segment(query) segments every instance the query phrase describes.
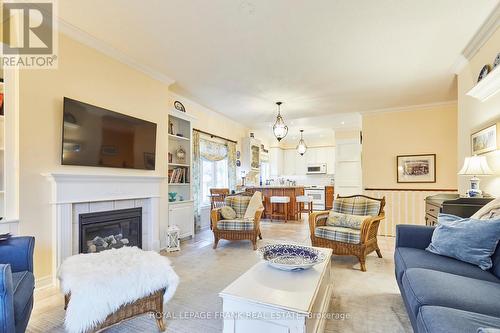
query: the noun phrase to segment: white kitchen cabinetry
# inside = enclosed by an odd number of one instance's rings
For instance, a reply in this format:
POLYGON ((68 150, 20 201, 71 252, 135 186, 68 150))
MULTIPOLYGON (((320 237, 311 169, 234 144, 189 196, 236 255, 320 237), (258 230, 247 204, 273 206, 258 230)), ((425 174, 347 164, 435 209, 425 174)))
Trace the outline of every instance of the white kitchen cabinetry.
POLYGON ((296 174, 296 170, 295 166, 296 162, 296 158, 298 154, 295 149, 288 149, 284 150, 284 162, 283 175, 287 176, 296 174))
POLYGON ((177 201, 179 202, 170 203, 168 210, 168 219, 170 225, 176 225, 180 228, 179 238, 185 238, 194 235, 194 216, 193 201, 183 201, 185 202, 177 201))
POLYGON ((305 175, 307 171, 307 162, 306 157, 307 151, 306 154, 305 153, 302 157, 300 154, 296 153, 295 162, 295 174, 298 175, 305 175))
POLYGON ((297 153, 296 149, 283 149, 275 147, 270 149, 270 157, 271 177, 281 176, 307 175, 307 165, 312 164, 327 163, 327 174, 335 174, 335 147, 316 147, 308 148, 306 152, 303 156, 297 153))
POLYGON ((284 154, 282 149, 277 147, 273 147, 269 149, 269 151, 270 173, 271 177, 275 177, 280 176, 283 174, 284 159, 284 154))
POLYGON ((304 156, 306 157, 306 164, 318 164, 327 163, 327 174, 335 174, 335 147, 312 147, 307 150, 304 156))

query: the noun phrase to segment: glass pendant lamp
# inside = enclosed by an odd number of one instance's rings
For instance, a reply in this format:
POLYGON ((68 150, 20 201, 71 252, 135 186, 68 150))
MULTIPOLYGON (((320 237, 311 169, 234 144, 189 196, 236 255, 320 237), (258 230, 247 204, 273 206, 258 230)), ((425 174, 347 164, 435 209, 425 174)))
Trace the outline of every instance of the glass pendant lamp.
POLYGON ((300 129, 301 136, 300 140, 296 148, 298 153, 302 156, 304 155, 307 149, 307 145, 306 145, 304 140, 303 138, 303 134, 304 130, 300 129))
POLYGON ((281 141, 287 135, 288 131, 288 126, 285 125, 283 118, 280 113, 280 107, 282 103, 283 102, 276 102, 276 103, 278 107, 278 113, 275 124, 273 126, 273 132, 278 141, 281 141))

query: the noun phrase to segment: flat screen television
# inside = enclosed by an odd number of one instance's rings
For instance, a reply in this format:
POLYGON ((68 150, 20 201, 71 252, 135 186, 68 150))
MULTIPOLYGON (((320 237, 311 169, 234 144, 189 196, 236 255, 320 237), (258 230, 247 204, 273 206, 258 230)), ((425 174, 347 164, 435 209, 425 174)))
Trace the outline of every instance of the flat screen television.
POLYGON ((65 97, 63 111, 62 160, 62 165, 71 165, 105 167, 138 169, 155 170, 156 134, 157 124, 115 112, 65 97))

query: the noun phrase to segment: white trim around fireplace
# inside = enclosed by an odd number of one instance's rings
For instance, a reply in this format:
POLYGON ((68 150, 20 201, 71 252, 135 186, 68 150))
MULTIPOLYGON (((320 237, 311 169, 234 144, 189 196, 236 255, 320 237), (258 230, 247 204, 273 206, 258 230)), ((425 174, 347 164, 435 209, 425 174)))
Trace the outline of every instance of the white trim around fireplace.
POLYGON ((52 187, 52 195, 51 199, 52 209, 52 226, 53 234, 52 259, 53 270, 52 284, 57 286, 57 270, 64 259, 74 254, 74 243, 78 237, 74 230, 75 216, 84 207, 89 207, 89 211, 97 211, 105 209, 121 209, 124 204, 128 205, 132 202, 134 207, 143 207, 143 216, 142 221, 143 237, 142 241, 143 249, 159 251, 160 247, 160 198, 161 184, 167 178, 156 176, 138 176, 77 174, 61 173, 43 174, 50 180, 52 187))

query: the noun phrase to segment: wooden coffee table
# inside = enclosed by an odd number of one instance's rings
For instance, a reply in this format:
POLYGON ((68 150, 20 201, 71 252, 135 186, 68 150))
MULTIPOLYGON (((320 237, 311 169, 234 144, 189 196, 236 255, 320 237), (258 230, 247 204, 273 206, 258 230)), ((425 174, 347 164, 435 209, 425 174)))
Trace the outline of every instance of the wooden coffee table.
POLYGON ((305 333, 322 332, 324 328, 326 314, 328 310, 332 293, 331 272, 331 261, 332 249, 316 248, 326 253, 326 260, 308 270, 293 272, 282 271, 271 267, 263 261, 256 264, 227 287, 219 295, 223 298, 224 333, 247 333, 264 332, 268 333, 281 332, 305 333))

